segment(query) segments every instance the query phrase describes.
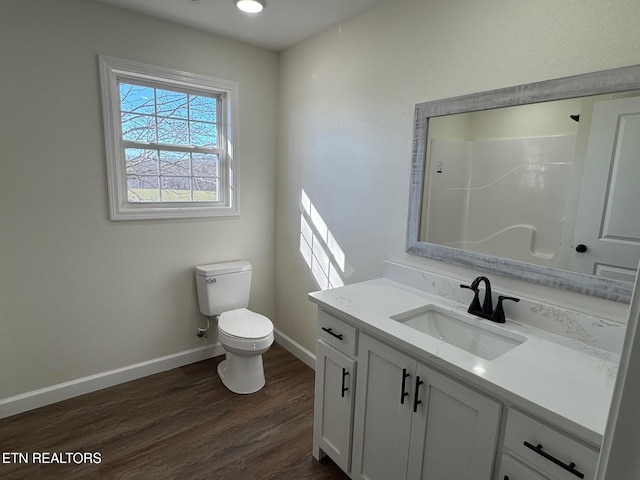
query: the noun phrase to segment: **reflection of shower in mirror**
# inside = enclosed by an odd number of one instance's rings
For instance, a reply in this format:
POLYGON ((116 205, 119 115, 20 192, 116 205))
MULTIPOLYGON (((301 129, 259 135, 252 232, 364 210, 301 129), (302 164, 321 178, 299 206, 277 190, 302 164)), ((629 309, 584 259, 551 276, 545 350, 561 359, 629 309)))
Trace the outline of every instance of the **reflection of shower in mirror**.
POLYGON ((433 137, 430 146, 432 173, 429 184, 424 236, 428 242, 483 254, 505 257, 524 262, 548 266, 557 266, 572 168, 575 135, 531 138, 467 141, 433 137), (446 172, 435 175, 446 164, 446 172))

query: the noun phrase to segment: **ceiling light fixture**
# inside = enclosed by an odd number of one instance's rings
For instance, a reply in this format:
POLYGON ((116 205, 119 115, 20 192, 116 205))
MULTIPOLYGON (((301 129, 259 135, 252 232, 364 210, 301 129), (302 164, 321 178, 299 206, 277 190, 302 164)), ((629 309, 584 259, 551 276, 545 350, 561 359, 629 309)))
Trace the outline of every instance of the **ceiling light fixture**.
POLYGON ((266 5, 266 2, 263 0, 236 0, 237 8, 246 13, 257 13, 261 12, 266 5))

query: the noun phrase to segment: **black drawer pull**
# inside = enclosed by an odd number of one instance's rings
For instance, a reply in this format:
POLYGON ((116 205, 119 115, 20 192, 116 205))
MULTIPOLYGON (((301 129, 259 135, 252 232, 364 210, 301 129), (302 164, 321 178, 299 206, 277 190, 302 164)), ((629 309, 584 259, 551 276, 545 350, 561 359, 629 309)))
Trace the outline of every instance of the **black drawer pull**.
POLYGON ((349 371, 348 373, 344 367, 342 370, 342 378, 341 397, 344 398, 345 396, 345 392, 348 391, 348 387, 345 386, 345 380, 347 375, 349 375, 349 371))
POLYGON ((341 334, 337 334, 332 331, 332 328, 330 328, 322 327, 321 329, 326 332, 338 339, 341 340, 343 340, 343 335, 341 334))
POLYGON ((572 462, 568 465, 554 457, 548 453, 543 450, 543 445, 539 444, 535 446, 528 442, 524 440, 524 446, 532 450, 543 457, 557 465, 573 474, 579 478, 584 480, 584 474, 575 469, 576 464, 572 462))
POLYGON ((420 378, 418 375, 416 378, 416 383, 414 397, 414 401, 413 412, 416 413, 418 405, 422 403, 422 402, 419 398, 419 387, 424 383, 420 378))
POLYGON ((510 480, 508 475, 505 475, 504 478, 504 480, 510 480))
POLYGON ((405 368, 404 370, 403 368, 403 374, 401 392, 401 404, 404 404, 404 398, 409 395, 409 393, 405 391, 406 387, 406 380, 410 375, 405 368))

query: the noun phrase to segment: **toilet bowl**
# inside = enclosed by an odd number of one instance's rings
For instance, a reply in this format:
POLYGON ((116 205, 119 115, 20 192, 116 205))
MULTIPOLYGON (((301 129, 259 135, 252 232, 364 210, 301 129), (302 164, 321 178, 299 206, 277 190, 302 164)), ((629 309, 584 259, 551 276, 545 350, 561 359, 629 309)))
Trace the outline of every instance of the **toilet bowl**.
POLYGON ((240 394, 249 394, 260 390, 265 384, 265 380, 262 356, 274 342, 273 323, 266 317, 247 309, 249 297, 252 267, 250 263, 245 261, 237 261, 206 265, 196 267, 196 283, 199 307, 202 314, 218 319, 218 339, 225 352, 226 358, 218 366, 217 371, 222 382, 230 391, 240 394))
POLYGON ((259 391, 265 384, 265 380, 262 356, 269 348, 273 344, 274 338, 272 322, 268 318, 244 308, 224 312, 220 315, 218 321, 218 339, 225 351, 226 358, 217 367, 218 374, 223 384, 234 393, 243 394, 249 394, 259 391))

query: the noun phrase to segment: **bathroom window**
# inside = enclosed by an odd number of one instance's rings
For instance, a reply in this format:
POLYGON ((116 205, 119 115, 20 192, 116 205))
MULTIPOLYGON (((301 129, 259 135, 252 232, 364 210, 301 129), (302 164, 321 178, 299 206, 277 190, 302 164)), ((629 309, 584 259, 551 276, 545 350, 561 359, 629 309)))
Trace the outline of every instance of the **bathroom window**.
POLYGON ((238 214, 236 193, 237 148, 233 149, 236 130, 238 84, 234 82, 102 56, 100 62, 111 220, 224 216, 238 214))

